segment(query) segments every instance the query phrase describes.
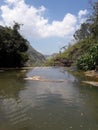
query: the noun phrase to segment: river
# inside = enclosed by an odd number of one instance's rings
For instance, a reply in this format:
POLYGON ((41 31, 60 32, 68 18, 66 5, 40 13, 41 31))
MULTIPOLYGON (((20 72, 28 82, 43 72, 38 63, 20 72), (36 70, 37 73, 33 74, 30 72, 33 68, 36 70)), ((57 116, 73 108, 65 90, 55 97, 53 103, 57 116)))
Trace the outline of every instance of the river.
POLYGON ((98 130, 98 88, 96 87, 82 83, 83 80, 85 80, 85 76, 75 75, 71 73, 65 68, 61 67, 57 68, 47 67, 37 67, 27 70, 13 70, 1 71, 0 74, 0 130, 98 130), (40 80, 33 79, 28 79, 28 77, 37 77, 42 79, 40 80))

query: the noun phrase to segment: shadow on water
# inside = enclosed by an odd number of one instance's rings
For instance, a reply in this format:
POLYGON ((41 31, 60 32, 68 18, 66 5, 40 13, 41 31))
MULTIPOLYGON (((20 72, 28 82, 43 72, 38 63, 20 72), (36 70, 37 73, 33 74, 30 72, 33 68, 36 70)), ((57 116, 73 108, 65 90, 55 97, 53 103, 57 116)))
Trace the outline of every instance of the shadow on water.
POLYGON ((81 80, 83 80, 84 76, 79 75, 75 75, 69 72, 64 68, 52 68, 38 67, 30 70, 24 71, 17 70, 13 71, 7 71, 0 73, 0 130, 40 130, 71 130, 69 129, 76 130, 98 130, 98 105, 97 101, 98 97, 98 88, 93 87, 85 84, 82 84, 81 80), (29 80, 24 80, 25 77, 31 77, 33 76, 38 76, 42 77, 51 81, 56 79, 56 81, 60 79, 64 80, 64 82, 45 82, 29 80))
POLYGON ((10 71, 7 71, 0 73, 0 96, 3 96, 17 98, 18 96, 18 94, 20 90, 24 89, 25 85, 24 86, 23 82, 24 84, 23 77, 25 73, 24 73, 21 71, 14 71, 8 70, 10 71))

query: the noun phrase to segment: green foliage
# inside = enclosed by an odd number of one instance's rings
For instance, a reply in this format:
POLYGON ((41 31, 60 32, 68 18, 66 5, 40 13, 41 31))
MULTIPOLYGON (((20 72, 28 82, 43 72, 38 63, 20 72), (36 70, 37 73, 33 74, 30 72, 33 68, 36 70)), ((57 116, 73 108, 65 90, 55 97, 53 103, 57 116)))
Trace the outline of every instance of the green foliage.
POLYGON ((86 70, 90 70, 89 69, 91 70, 94 69, 93 60, 91 56, 87 53, 79 57, 77 61, 77 65, 78 69, 86 70))
POLYGON ((92 15, 90 15, 88 21, 87 19, 87 23, 89 23, 89 34, 87 38, 89 42, 87 43, 89 43, 89 47, 88 48, 86 52, 85 50, 85 53, 80 56, 77 61, 77 66, 79 69, 86 70, 90 70, 95 69, 98 64, 98 2, 94 2, 96 3, 93 3, 92 8, 92 15))
POLYGON ((46 60, 44 64, 44 66, 55 66, 55 58, 54 57, 50 57, 47 59, 46 60))
MULTIPOLYGON (((61 64, 62 60, 64 61, 65 60, 69 62, 70 62, 70 61, 74 63, 80 55, 84 54, 86 50, 87 51, 89 48, 90 44, 87 44, 88 40, 84 40, 84 41, 79 42, 73 45, 72 45, 65 50, 64 52, 60 53, 57 54, 57 55, 50 58, 45 62, 45 65, 49 66, 53 66, 60 65, 61 67, 62 63, 61 64)), ((65 66, 66 66, 66 64, 62 64, 65 66)))
POLYGON ((14 23, 16 24, 12 27, 14 28, 6 27, 1 27, 0 30, 0 67, 20 67, 24 66, 25 62, 28 60, 28 56, 27 56, 26 52, 28 49, 27 40, 22 37, 18 31, 20 29, 20 25, 18 23, 14 23))
POLYGON ((91 48, 90 48, 88 52, 80 56, 77 60, 77 65, 78 69, 87 70, 91 70, 96 68, 96 65, 98 65, 98 44, 93 45, 91 48))
POLYGON ((74 38, 78 41, 80 41, 85 39, 89 37, 87 36, 89 36, 91 32, 90 33, 90 28, 89 23, 85 23, 81 24, 80 30, 79 28, 76 32, 75 31, 74 38))

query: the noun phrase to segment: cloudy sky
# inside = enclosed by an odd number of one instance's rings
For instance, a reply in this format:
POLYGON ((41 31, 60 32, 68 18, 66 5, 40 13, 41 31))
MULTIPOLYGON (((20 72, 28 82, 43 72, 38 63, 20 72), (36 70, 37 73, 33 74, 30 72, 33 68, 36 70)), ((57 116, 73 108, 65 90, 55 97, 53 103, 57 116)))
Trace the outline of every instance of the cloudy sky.
POLYGON ((21 27, 21 33, 31 44, 35 49, 44 54, 51 54, 59 51, 60 48, 65 45, 69 45, 67 44, 74 38, 72 37, 76 29, 80 27, 78 26, 83 22, 85 21, 85 17, 89 12, 89 7, 90 9, 89 1, 91 0, 0 0, 0 25, 6 26, 5 25, 9 26, 13 26, 13 21, 14 21, 24 25, 22 26, 21 27))

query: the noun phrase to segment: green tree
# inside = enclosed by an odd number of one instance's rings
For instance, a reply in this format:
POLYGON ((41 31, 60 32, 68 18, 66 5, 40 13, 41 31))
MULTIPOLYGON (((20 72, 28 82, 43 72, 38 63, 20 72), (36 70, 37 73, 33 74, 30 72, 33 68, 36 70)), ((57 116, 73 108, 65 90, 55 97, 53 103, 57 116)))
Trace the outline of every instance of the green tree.
POLYGON ((87 43, 88 45, 89 43, 88 50, 85 50, 85 53, 78 58, 77 62, 77 66, 79 69, 88 70, 95 69, 98 64, 98 2, 96 2, 92 4, 92 13, 89 17, 86 22, 86 24, 82 24, 80 29, 76 31, 74 36, 75 38, 76 39, 85 41, 86 39, 87 43), (86 26, 82 27, 84 26, 82 25, 88 25, 86 26))
POLYGON ((98 40, 98 2, 94 2, 96 3, 93 3, 92 10, 93 10, 92 15, 91 15, 89 20, 88 20, 91 24, 91 26, 90 26, 93 37, 93 38, 98 40))
POLYGON ((92 46, 90 48, 88 52, 80 56, 77 60, 77 65, 78 69, 85 70, 91 70, 96 68, 96 65, 98 65, 98 43, 96 44, 95 44, 92 46))
POLYGON ((80 41, 85 39, 88 38, 89 34, 90 36, 90 27, 89 23, 85 23, 81 24, 80 30, 79 28, 76 32, 75 31, 74 38, 78 41, 80 41))
POLYGON ((2 27, 0 30, 0 67, 20 67, 24 66, 25 62, 28 60, 28 56, 26 52, 27 52, 28 49, 27 40, 22 37, 19 32, 20 26, 18 23, 15 23, 13 27, 14 28, 6 27, 2 27))

